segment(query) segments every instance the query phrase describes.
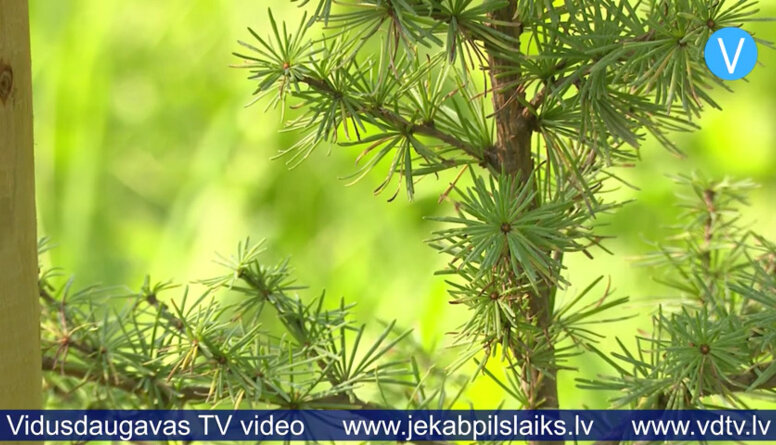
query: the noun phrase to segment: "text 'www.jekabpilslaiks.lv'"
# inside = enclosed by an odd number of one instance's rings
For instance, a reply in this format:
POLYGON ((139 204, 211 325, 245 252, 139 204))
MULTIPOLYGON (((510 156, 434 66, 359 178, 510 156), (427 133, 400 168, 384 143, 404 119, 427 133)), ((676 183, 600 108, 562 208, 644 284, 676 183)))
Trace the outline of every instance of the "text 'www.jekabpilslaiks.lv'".
POLYGON ((466 437, 473 440, 497 436, 513 436, 517 437, 550 436, 564 437, 570 435, 576 436, 589 434, 595 421, 576 417, 573 422, 538 414, 529 419, 512 416, 489 415, 483 419, 473 419, 462 416, 437 418, 433 414, 416 419, 410 414, 407 419, 373 420, 361 419, 341 421, 343 430, 348 436, 395 436, 407 441, 420 440, 429 436, 436 437, 466 437))

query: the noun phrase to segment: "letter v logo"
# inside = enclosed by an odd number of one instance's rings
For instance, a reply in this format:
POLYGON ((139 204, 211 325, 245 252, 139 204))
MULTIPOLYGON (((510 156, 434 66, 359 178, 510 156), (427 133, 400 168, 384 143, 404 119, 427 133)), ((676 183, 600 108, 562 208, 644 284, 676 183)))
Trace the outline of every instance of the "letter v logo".
POLYGON ((743 37, 739 39, 739 41, 732 64, 729 59, 729 58, 724 42, 724 41, 721 37, 716 39, 718 40, 725 64, 729 74, 733 74, 738 63, 742 48, 744 44, 745 40, 743 37))
POLYGON ((724 80, 735 80, 743 78, 753 70, 757 61, 757 46, 751 35, 738 28, 723 28, 712 34, 705 46, 705 52, 704 56, 708 67, 714 75, 724 80))

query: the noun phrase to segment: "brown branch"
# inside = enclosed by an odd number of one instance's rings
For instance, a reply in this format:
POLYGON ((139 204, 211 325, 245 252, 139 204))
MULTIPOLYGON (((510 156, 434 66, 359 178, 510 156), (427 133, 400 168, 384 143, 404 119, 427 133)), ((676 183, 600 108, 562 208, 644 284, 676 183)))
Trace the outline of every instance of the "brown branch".
MULTIPOLYGON (((415 123, 410 121, 398 113, 382 107, 374 106, 367 106, 357 111, 379 119, 394 127, 434 138, 462 151, 479 162, 483 162, 493 166, 494 159, 487 151, 481 148, 470 144, 437 128, 433 122, 415 123)), ((321 93, 334 96, 343 94, 334 89, 324 80, 309 77, 300 78, 300 82, 321 93)))
MULTIPOLYGON (((86 381, 109 387, 131 394, 143 397, 148 396, 148 391, 143 386, 139 378, 123 375, 115 375, 108 378, 99 373, 92 373, 87 367, 78 365, 71 362, 63 363, 54 357, 43 355, 42 362, 42 371, 47 372, 55 372, 61 375, 81 381, 86 381)), ((185 403, 199 403, 207 401, 210 391, 208 386, 201 385, 185 386, 178 388, 168 383, 163 379, 152 378, 152 383, 165 398, 165 405, 172 402, 185 403)), ((306 403, 312 406, 347 407, 354 409, 382 409, 383 407, 343 394, 335 394, 313 399, 306 403)), ((284 406, 281 400, 269 397, 265 394, 261 394, 260 400, 265 403, 280 406, 284 406)))
MULTIPOLYGON (((42 360, 44 373, 58 371, 62 375, 82 381, 88 381, 140 396, 148 396, 147 392, 139 382, 129 377, 123 376, 111 379, 107 379, 101 375, 92 373, 85 368, 70 363, 64 364, 58 363, 55 358, 44 355, 42 360)), ((164 394, 168 397, 167 401, 190 402, 203 402, 207 400, 211 388, 204 386, 194 386, 177 389, 161 380, 154 379, 153 384, 164 394)), ((377 410, 387 408, 344 394, 336 394, 315 399, 307 403, 316 407, 327 406, 335 408, 341 408, 346 406, 350 409, 377 410)), ((411 443, 423 443, 429 445, 451 445, 450 442, 440 441, 411 441, 411 443)), ((262 393, 262 402, 283 407, 277 400, 267 399, 262 393)))
MULTIPOLYGON (((88 381, 140 396, 147 396, 148 394, 139 381, 125 376, 115 376, 111 378, 107 378, 101 374, 91 373, 88 368, 79 366, 72 363, 63 363, 54 357, 44 355, 42 359, 42 367, 43 371, 53 372, 82 381, 88 381)), ((209 387, 197 386, 176 389, 162 380, 153 379, 154 386, 160 390, 160 394, 165 395, 166 401, 170 402, 176 400, 184 402, 191 401, 205 401, 210 391, 209 387)))

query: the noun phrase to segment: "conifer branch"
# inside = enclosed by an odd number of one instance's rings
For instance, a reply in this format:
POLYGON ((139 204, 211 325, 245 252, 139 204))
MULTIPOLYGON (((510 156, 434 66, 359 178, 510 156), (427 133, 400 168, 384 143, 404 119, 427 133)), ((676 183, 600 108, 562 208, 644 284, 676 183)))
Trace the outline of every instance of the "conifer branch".
MULTIPOLYGON (((458 149, 472 157, 476 162, 485 163, 490 166, 496 167, 495 160, 486 148, 476 147, 452 135, 438 129, 433 121, 416 123, 408 120, 400 114, 383 107, 367 105, 357 111, 381 120, 394 128, 411 133, 416 133, 434 138, 450 146, 458 149)), ((324 80, 306 76, 298 80, 319 92, 333 96, 342 95, 324 80)))
MULTIPOLYGON (((557 73, 567 70, 569 65, 568 60, 562 60, 557 63, 549 76, 550 81, 545 83, 535 94, 530 101, 530 107, 526 107, 523 112, 526 118, 529 118, 528 113, 536 114, 537 111, 544 102, 554 91, 560 87, 582 82, 587 75, 595 68, 600 59, 581 66, 574 67, 573 72, 557 78, 557 73)), ((626 46, 630 43, 647 42, 653 40, 657 32, 653 29, 639 36, 622 40, 622 45, 626 46)), ((617 58, 617 62, 627 62, 629 57, 633 57, 636 52, 635 50, 629 50, 623 55, 617 58)))
MULTIPOLYGON (((95 374, 88 368, 76 365, 71 361, 63 361, 51 356, 43 354, 42 370, 75 379, 80 382, 92 382, 138 396, 147 396, 147 389, 143 387, 143 382, 126 376, 117 376, 113 378, 107 378, 101 375, 95 374)), ((160 393, 165 395, 166 399, 161 405, 166 406, 171 406, 173 401, 181 403, 192 402, 203 402, 207 400, 210 389, 204 386, 197 386, 183 387, 178 389, 173 387, 162 380, 154 378, 152 384, 160 393)), ((267 401, 268 404, 275 401, 267 401)))
MULTIPOLYGON (((221 262, 231 270, 229 274, 202 281, 210 290, 194 304, 186 304, 185 292, 183 302, 163 303, 158 294, 172 287, 165 283, 152 286, 147 279, 139 293, 127 295, 108 293, 96 288, 72 293, 68 284, 55 293, 47 270, 42 271, 39 284, 44 324, 44 372, 52 385, 69 393, 94 392, 115 398, 118 392, 137 397, 139 402, 162 408, 230 402, 236 407, 263 404, 288 409, 386 409, 392 387, 422 392, 426 381, 415 375, 408 359, 383 359, 400 346, 408 332, 394 335, 391 323, 367 352, 359 351, 364 327, 356 328, 347 319, 349 306, 341 304, 339 309, 324 310, 322 297, 307 304, 285 293, 298 288, 289 281, 287 263, 271 267, 258 263, 257 258, 262 249, 247 242, 239 246, 237 256, 221 262), (287 334, 279 336, 259 330, 264 305, 272 307, 287 334), (98 303, 100 298, 130 298, 120 304, 115 314, 100 318, 91 306, 98 303), (230 290, 244 295, 247 299, 233 303, 204 302, 203 297, 220 290, 230 290), (354 390, 366 384, 375 385, 384 398, 379 404, 357 397, 354 390), (347 341, 347 331, 358 333, 353 340, 347 341)), ((446 374, 433 372, 433 381, 444 381, 446 374)), ((424 396, 409 402, 425 404, 432 402, 424 396)), ((121 300, 113 300, 108 306, 114 306, 121 300)))
MULTIPOLYGON (((198 404, 207 402, 211 393, 210 387, 193 385, 189 386, 182 385, 178 387, 162 379, 150 377, 142 379, 128 375, 120 375, 110 378, 96 374, 88 368, 75 364, 71 361, 64 362, 49 355, 43 355, 42 371, 48 372, 75 379, 80 382, 92 382, 106 387, 113 388, 140 397, 148 396, 147 380, 167 398, 162 402, 162 406, 181 406, 185 404, 198 404)), ((319 409, 326 407, 340 409, 386 409, 379 405, 363 401, 357 398, 343 394, 325 396, 311 400, 308 404, 319 409)), ((284 400, 267 394, 262 394, 260 401, 266 404, 288 409, 301 408, 288 405, 284 400)))

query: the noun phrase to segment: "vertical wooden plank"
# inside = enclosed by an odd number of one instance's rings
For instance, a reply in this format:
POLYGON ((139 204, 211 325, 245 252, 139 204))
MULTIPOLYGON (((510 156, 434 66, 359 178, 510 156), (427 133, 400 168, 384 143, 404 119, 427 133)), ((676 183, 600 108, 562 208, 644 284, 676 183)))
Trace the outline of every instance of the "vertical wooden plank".
POLYGON ((31 68, 29 33, 28 0, 0 0, 0 330, 0 409, 39 409, 41 402, 41 368, 39 307, 37 285, 37 242, 34 191, 31 68))

